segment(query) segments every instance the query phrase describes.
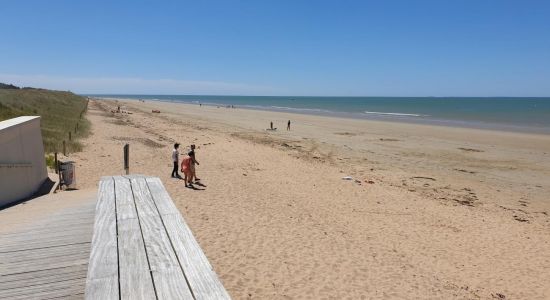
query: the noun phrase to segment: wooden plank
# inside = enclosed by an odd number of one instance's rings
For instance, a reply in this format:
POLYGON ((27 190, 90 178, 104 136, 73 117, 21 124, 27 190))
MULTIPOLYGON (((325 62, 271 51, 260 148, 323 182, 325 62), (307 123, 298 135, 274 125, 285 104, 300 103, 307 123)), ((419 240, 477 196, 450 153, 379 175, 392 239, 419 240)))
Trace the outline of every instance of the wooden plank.
POLYGON ((76 277, 80 278, 82 276, 86 277, 87 269, 87 264, 82 264, 68 267, 49 269, 44 269, 36 271, 3 276, 0 277, 0 290, 4 290, 10 288, 20 287, 30 285, 34 285, 38 283, 50 282, 54 282, 60 279, 68 279, 76 277))
POLYGON ((56 235, 57 234, 69 234, 75 231, 83 231, 88 233, 90 237, 93 235, 94 216, 86 216, 85 219, 92 219, 87 221, 60 222, 55 224, 49 223, 41 224, 41 227, 32 228, 23 228, 13 232, 7 233, 0 238, 1 242, 17 239, 27 239, 40 238, 44 233, 56 235))
POLYGON ((131 179, 132 189, 134 193, 134 198, 139 218, 140 225, 144 240, 146 251, 156 290, 159 299, 194 299, 187 283, 162 222, 154 204, 144 178, 131 179))
POLYGON ((132 191, 129 179, 121 176, 114 177, 117 208, 118 241, 119 257, 119 275, 120 295, 121 299, 156 299, 155 292, 146 254, 132 191))
MULTIPOLYGON (((95 216, 95 213, 90 212, 90 210, 95 212, 95 207, 89 206, 91 207, 82 207, 85 211, 85 213, 73 215, 49 215, 45 217, 41 215, 39 220, 22 221, 2 222, 2 226, 15 225, 19 226, 12 231, 17 232, 21 230, 27 230, 35 228, 38 229, 42 228, 41 225, 50 223, 55 226, 59 226, 58 223, 69 222, 77 222, 75 223, 83 222, 87 223, 90 221, 94 222, 93 216, 95 216), (88 217, 92 217, 91 221, 88 217)), ((9 231, 4 233, 9 234, 9 231)))
POLYGON ((152 178, 146 178, 147 185, 150 191, 153 196, 153 199, 155 203, 160 215, 175 214, 180 214, 177 208, 167 192, 161 181, 157 176, 152 178))
POLYGON ((85 299, 92 300, 96 299, 115 300, 120 299, 118 298, 119 292, 118 277, 117 275, 113 275, 100 278, 92 279, 88 278, 86 279, 85 294, 85 299))
POLYGON ((169 239, 159 218, 155 216, 142 216, 140 220, 144 238, 147 251, 147 255, 150 263, 151 271, 155 271, 176 268, 180 268, 180 267, 169 239))
POLYGON ((96 214, 94 228, 94 234, 92 240, 92 246, 89 263, 85 294, 87 299, 119 299, 118 264, 117 234, 116 223, 116 208, 114 186, 114 180, 111 178, 106 178, 101 180, 99 184, 98 199, 96 207, 96 214))
POLYGON ((51 204, 47 199, 29 201, 26 205, 6 209, 1 212, 2 226, 0 226, 0 294, 0 299, 26 299, 83 298, 84 286, 86 282, 87 268, 93 231, 94 217, 93 218, 96 197, 79 198, 75 203, 70 197, 44 196, 53 198, 55 204, 51 204), (31 219, 26 215, 45 210, 50 213, 40 213, 31 219))
POLYGON ((144 175, 138 174, 131 174, 129 175, 124 175, 121 177, 127 178, 129 180, 139 178, 144 178, 149 177, 144 175))
MULTIPOLYGON (((41 216, 40 222, 45 222, 58 220, 73 219, 77 219, 82 216, 85 215, 85 216, 94 215, 95 202, 92 204, 88 204, 85 206, 80 206, 76 208, 66 208, 61 212, 53 212, 45 216, 41 216)), ((37 220, 30 219, 22 221, 16 220, 12 220, 11 222, 1 223, 3 224, 30 225, 37 224, 36 221, 37 220)), ((31 210, 26 211, 26 213, 40 212, 42 211, 31 210)))
POLYGON ((33 233, 38 234, 42 232, 62 231, 69 228, 76 227, 81 227, 92 228, 94 223, 94 215, 84 216, 81 217, 82 220, 69 220, 65 221, 61 219, 57 221, 45 223, 39 223, 35 226, 26 226, 17 228, 10 232, 3 233, 2 239, 8 239, 12 237, 16 237, 21 234, 26 233, 32 234, 33 233))
POLYGON ((17 282, 13 282, 9 285, 6 285, 0 292, 0 296, 9 296, 25 294, 31 294, 36 295, 36 293, 47 289, 52 285, 60 285, 60 287, 66 289, 75 284, 83 285, 85 284, 86 276, 85 272, 81 272, 76 274, 64 274, 64 276, 51 277, 46 279, 35 280, 31 282, 26 282, 23 284, 17 284, 17 282))
MULTIPOLYGON (((58 299, 67 300, 79 300, 84 299, 84 293, 78 291, 83 289, 83 287, 79 286, 74 286, 76 287, 69 289, 71 290, 61 290, 56 292, 58 293, 54 294, 46 295, 41 296, 40 300, 60 300, 58 299)), ((17 297, 10 299, 11 300, 25 300, 30 299, 27 297, 17 297)))
POLYGON ((90 242, 80 244, 68 245, 63 247, 59 247, 56 252, 44 251, 41 249, 37 249, 25 251, 21 251, 5 253, 0 253, 0 265, 4 264, 17 262, 22 261, 29 259, 47 259, 51 255, 55 257, 56 256, 69 254, 82 253, 89 257, 90 247, 90 242))
POLYGON ((54 236, 50 237, 47 233, 43 234, 43 238, 37 239, 39 238, 30 239, 28 240, 22 239, 15 242, 7 242, 4 246, 0 248, 0 256, 8 255, 15 252, 26 252, 35 251, 38 249, 43 249, 60 247, 64 247, 64 245, 73 245, 87 243, 91 243, 92 235, 86 232, 80 232, 80 234, 76 234, 64 236, 54 236))
POLYGON ((116 176, 112 178, 114 178, 115 186, 115 190, 117 210, 117 221, 128 219, 137 219, 137 214, 133 197, 130 181, 126 178, 122 176, 116 176))
POLYGON ((155 292, 145 250, 138 219, 126 219, 119 222, 118 226, 119 232, 119 247, 120 293, 121 299, 156 299, 155 292))
MULTIPOLYGON (((2 239, 12 237, 15 235, 20 234, 24 232, 32 232, 43 231, 52 232, 58 229, 68 228, 71 226, 87 226, 93 223, 95 214, 83 214, 73 218, 69 217, 60 216, 56 218, 43 220, 39 222, 34 222, 31 224, 25 225, 21 225, 21 223, 12 223, 18 226, 11 231, 2 233, 2 239)), ((3 226, 12 226, 7 224, 3 224, 3 226)))
POLYGON ((79 289, 83 288, 84 282, 85 282, 84 278, 77 278, 68 280, 52 283, 33 286, 26 287, 22 289, 9 289, 0 291, 0 299, 12 299, 18 297, 30 298, 37 299, 41 299, 41 296, 45 296, 54 294, 58 294, 60 290, 62 291, 75 286, 79 286, 79 289))
MULTIPOLYGON (((72 216, 84 214, 89 214, 94 211, 96 203, 94 200, 93 202, 75 206, 73 207, 64 207, 62 211, 56 211, 54 210, 47 214, 42 216, 45 220, 54 218, 54 216, 72 216), (84 211, 83 208, 87 208, 84 211), (87 209, 90 208, 90 210, 87 209)), ((24 210, 28 213, 33 212, 43 212, 43 208, 39 209, 32 209, 24 210)), ((22 223, 34 223, 32 219, 25 219, 22 223)), ((93 196, 93 200, 97 199, 93 196)))
POLYGON ((191 293, 186 283, 183 275, 179 267, 175 268, 153 271, 157 293, 158 295, 158 299, 195 299, 191 293))
POLYGON ((143 216, 158 216, 158 212, 156 208, 155 204, 151 198, 150 193, 146 184, 145 178, 135 178, 130 180, 134 197, 135 204, 140 218, 143 216))
POLYGON ((47 248, 60 247, 66 245, 72 245, 80 243, 87 243, 91 239, 87 236, 68 236, 70 237, 54 238, 48 241, 48 239, 40 241, 31 241, 24 243, 24 246, 21 246, 21 243, 11 243, 6 245, 0 248, 0 253, 6 253, 24 251, 47 248))
POLYGON ((182 266, 187 279, 196 299, 230 299, 230 297, 220 281, 185 221, 180 214, 163 215, 163 221, 173 245, 177 256, 182 266))
POLYGON ((3 234, 0 238, 0 243, 12 241, 17 240, 29 240, 36 239, 42 237, 45 233, 51 236, 60 236, 74 234, 76 233, 77 235, 84 231, 85 232, 89 232, 90 237, 92 236, 93 232, 94 215, 91 215, 85 218, 91 218, 91 221, 85 222, 80 223, 75 221, 68 226, 66 225, 62 225, 42 224, 42 226, 37 228, 21 229, 16 232, 3 234))
POLYGON ((37 270, 50 268, 55 265, 80 264, 85 263, 89 260, 89 255, 85 254, 78 253, 76 254, 68 254, 59 256, 55 256, 39 259, 32 259, 9 263, 7 263, 0 265, 0 274, 3 275, 19 273, 23 272, 27 272, 30 270, 37 270), (4 273, 6 269, 9 273, 4 273))
POLYGON ((190 286, 196 299, 231 299, 214 271, 188 226, 174 204, 171 198, 162 184, 159 178, 147 178, 146 180, 149 189, 162 217, 163 222, 182 268, 190 286))
POLYGON ((31 263, 24 265, 17 265, 10 269, 6 268, 1 270, 0 276, 5 276, 9 275, 22 273, 27 272, 31 272, 44 269, 68 267, 78 265, 85 264, 89 261, 87 257, 83 257, 83 258, 76 260, 71 261, 67 260, 62 260, 51 262, 46 261, 39 263, 31 263))
POLYGON ((5 256, 0 259, 0 268, 3 268, 5 265, 23 262, 27 260, 31 261, 46 260, 50 258, 55 259, 59 257, 74 256, 80 256, 84 257, 89 258, 89 243, 88 245, 88 249, 82 248, 75 248, 63 247, 63 250, 58 251, 54 252, 48 252, 39 250, 29 253, 21 252, 9 253, 15 255, 11 256, 5 256))
POLYGON ((12 265, 32 261, 36 261, 38 262, 43 261, 45 262, 50 261, 54 261, 58 259, 62 260, 64 256, 65 258, 77 257, 75 258, 83 257, 88 258, 90 252, 89 250, 89 244, 76 245, 80 246, 84 245, 88 247, 79 247, 81 248, 73 247, 69 246, 56 248, 54 252, 50 249, 39 249, 32 252, 28 251, 22 252, 18 252, 10 253, 15 255, 11 257, 5 257, 5 259, 0 262, 0 268, 4 268, 8 265, 12 265), (15 256, 19 253, 19 257, 15 256))

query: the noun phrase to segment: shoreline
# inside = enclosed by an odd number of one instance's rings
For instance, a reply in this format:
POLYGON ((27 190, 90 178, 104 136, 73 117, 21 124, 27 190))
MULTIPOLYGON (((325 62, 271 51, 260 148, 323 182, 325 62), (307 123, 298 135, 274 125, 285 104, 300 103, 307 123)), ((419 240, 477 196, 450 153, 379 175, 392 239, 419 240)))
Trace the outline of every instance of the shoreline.
POLYGON ((452 138, 468 143, 489 143, 527 147, 544 148, 550 153, 550 135, 540 133, 496 130, 483 128, 457 127, 428 124, 354 118, 344 118, 336 116, 297 113, 284 111, 260 110, 236 107, 232 109, 205 105, 201 107, 195 104, 190 104, 177 101, 149 101, 141 102, 135 99, 103 98, 93 98, 102 101, 111 101, 125 103, 132 105, 138 104, 152 109, 163 108, 170 114, 173 108, 181 108, 183 112, 189 112, 194 117, 199 117, 203 110, 208 117, 226 123, 225 113, 236 112, 243 117, 251 114, 265 120, 265 127, 250 126, 252 122, 232 120, 232 124, 249 129, 258 130, 267 129, 270 120, 279 120, 279 123, 275 123, 275 127, 281 129, 277 133, 285 130, 287 120, 300 120, 300 124, 308 126, 325 119, 331 125, 339 123, 344 124, 342 130, 353 128, 364 128, 380 135, 416 135, 423 132, 427 136, 444 139, 452 138))
MULTIPOLYGON (((253 105, 235 105, 234 108, 256 111, 263 111, 329 117, 347 119, 352 119, 370 121, 377 121, 394 123, 415 124, 455 128, 476 129, 503 132, 511 132, 531 134, 550 135, 550 127, 533 126, 473 121, 431 118, 426 115, 422 115, 403 113, 367 112, 360 113, 329 111, 329 110, 310 108, 302 108, 280 107, 253 105)), ((97 95, 90 95, 96 99, 100 99, 118 101, 144 101, 170 103, 190 105, 197 105, 201 104, 208 107, 227 108, 227 104, 222 104, 205 102, 201 102, 197 100, 183 101, 185 100, 159 99, 116 97, 104 97, 97 95)))

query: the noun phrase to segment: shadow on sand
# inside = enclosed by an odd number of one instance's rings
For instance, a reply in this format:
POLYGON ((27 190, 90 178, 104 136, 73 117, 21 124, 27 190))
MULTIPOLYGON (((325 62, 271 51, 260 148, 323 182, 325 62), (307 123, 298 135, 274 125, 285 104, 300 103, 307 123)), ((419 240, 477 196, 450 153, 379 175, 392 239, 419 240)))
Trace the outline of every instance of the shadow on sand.
POLYGON ((205 185, 200 182, 196 182, 194 183, 189 186, 186 186, 189 188, 195 190, 205 190, 206 185, 205 185), (200 186, 201 187, 196 187, 196 186, 200 186), (202 187, 204 188, 199 188, 202 187))

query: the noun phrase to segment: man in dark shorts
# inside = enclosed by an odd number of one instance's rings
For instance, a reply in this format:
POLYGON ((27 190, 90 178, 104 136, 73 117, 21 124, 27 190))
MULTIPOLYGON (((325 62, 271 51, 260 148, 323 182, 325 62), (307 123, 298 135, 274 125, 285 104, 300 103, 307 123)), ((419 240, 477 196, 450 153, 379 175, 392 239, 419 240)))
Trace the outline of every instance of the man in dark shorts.
POLYGON ((193 154, 190 167, 192 175, 191 175, 195 182, 201 181, 200 180, 200 179, 196 177, 196 172, 195 165, 199 165, 198 161, 196 160, 195 151, 196 147, 193 143, 190 147, 191 151, 193 154))
POLYGON ((175 143, 174 146, 173 153, 172 151, 173 170, 171 176, 173 178, 181 178, 181 177, 178 172, 179 154, 178 147, 179 149, 179 143, 175 143))

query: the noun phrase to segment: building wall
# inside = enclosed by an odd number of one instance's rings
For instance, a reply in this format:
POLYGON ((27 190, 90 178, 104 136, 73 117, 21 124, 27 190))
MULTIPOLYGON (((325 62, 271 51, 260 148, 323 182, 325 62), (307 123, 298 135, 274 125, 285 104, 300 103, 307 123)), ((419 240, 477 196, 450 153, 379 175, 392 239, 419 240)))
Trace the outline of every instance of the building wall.
POLYGON ((48 176, 46 167, 43 144, 40 128, 40 117, 36 116, 24 116, 0 122, 0 207, 16 201, 22 200, 32 195, 37 191, 48 176))

